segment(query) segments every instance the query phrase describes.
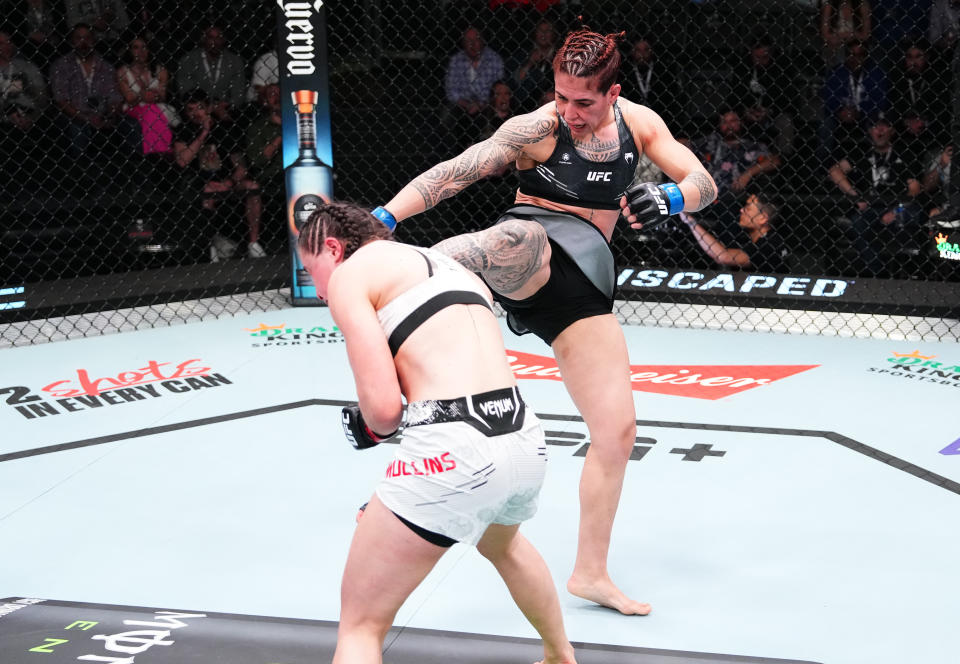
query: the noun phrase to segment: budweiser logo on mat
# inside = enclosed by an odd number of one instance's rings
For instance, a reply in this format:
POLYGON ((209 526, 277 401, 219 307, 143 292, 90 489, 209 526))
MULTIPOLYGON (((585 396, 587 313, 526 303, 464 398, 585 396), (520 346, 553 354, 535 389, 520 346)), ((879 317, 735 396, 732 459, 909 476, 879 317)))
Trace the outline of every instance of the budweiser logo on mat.
MULTIPOLYGON (((770 383, 819 366, 815 365, 630 365, 633 390, 701 399, 716 400, 770 383)), ((543 379, 560 381, 561 377, 556 360, 549 357, 507 350, 507 355, 511 368, 518 379, 543 379)))

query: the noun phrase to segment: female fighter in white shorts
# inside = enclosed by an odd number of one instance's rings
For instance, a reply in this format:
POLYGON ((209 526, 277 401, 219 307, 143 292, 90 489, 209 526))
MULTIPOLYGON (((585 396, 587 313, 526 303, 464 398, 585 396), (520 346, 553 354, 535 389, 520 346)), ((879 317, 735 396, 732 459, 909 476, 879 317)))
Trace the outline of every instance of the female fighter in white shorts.
POLYGON ((491 295, 481 280, 439 252, 396 243, 384 225, 363 209, 342 202, 319 206, 300 231, 298 242, 299 255, 343 335, 357 388, 360 405, 343 409, 343 426, 349 440, 360 449, 391 437, 401 423, 404 396, 408 403, 406 424, 399 447, 356 529, 342 580, 340 621, 334 664, 380 662, 383 641, 400 606, 453 542, 471 543, 495 565, 516 603, 544 640, 545 663, 574 663, 574 651, 565 634, 557 594, 549 570, 535 548, 518 532, 519 524, 534 514, 547 460, 543 431, 533 412, 525 408, 507 361, 499 325, 491 307, 491 295))

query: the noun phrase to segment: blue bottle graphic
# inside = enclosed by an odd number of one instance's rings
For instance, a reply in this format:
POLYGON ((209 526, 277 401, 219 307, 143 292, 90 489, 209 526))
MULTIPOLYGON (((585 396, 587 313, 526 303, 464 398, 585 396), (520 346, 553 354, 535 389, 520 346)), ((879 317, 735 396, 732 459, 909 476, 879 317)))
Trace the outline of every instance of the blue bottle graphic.
POLYGON ((316 104, 319 93, 309 90, 298 90, 292 93, 298 119, 298 158, 285 169, 285 178, 287 201, 288 228, 291 236, 291 249, 293 256, 295 286, 313 286, 308 273, 303 268, 296 254, 296 239, 299 234, 299 230, 319 204, 330 200, 333 184, 332 169, 317 157, 316 146, 316 104))

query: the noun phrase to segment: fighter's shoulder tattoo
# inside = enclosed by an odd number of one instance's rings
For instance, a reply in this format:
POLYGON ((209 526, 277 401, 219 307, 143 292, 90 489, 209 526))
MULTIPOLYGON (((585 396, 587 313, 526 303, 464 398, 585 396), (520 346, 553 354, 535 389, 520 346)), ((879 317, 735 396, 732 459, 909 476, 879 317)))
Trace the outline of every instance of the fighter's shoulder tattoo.
POLYGON ((537 143, 556 132, 558 124, 556 117, 538 114, 527 114, 507 119, 498 129, 490 140, 504 148, 519 151, 525 146, 537 143))
POLYGON ((528 114, 508 119, 490 138, 471 146, 454 158, 436 165, 410 183, 422 196, 427 208, 433 207, 439 202, 456 194, 470 184, 493 173, 516 160, 524 146, 536 143, 548 136, 554 131, 556 122, 544 116, 528 114))

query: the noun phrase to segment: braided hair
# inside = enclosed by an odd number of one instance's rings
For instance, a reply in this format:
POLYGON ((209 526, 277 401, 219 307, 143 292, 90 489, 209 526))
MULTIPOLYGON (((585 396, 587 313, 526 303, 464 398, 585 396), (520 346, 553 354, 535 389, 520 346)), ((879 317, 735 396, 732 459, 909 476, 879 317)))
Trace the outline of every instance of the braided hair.
POLYGON ((298 250, 305 255, 317 255, 321 253, 324 240, 329 237, 334 237, 344 244, 344 261, 365 243, 374 239, 393 240, 393 234, 384 224, 364 209, 352 203, 334 202, 321 204, 311 214, 300 230, 298 238, 298 250))
POLYGON ((555 73, 562 72, 575 77, 588 78, 596 77, 598 90, 604 94, 615 83, 619 72, 622 58, 618 46, 619 42, 624 38, 625 32, 613 33, 605 35, 592 31, 587 25, 582 28, 569 33, 553 59, 553 68, 555 73))

